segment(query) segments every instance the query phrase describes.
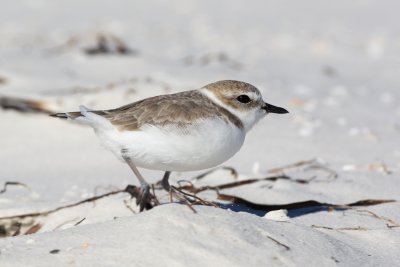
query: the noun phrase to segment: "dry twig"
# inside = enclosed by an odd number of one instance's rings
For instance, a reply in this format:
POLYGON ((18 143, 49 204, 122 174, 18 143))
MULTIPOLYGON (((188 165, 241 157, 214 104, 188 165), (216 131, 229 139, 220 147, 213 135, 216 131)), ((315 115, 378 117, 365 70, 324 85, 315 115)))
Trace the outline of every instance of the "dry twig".
POLYGON ((400 227, 400 224, 396 222, 389 218, 387 218, 383 216, 378 215, 375 213, 368 210, 362 209, 355 209, 355 211, 368 214, 368 215, 380 220, 386 221, 387 223, 387 227, 390 228, 400 227))
POLYGON ((329 230, 342 231, 365 231, 370 230, 372 229, 365 228, 358 226, 360 227, 346 227, 336 228, 324 226, 315 225, 311 225, 312 228, 316 228, 329 230))
POLYGON ((277 244, 285 248, 285 250, 290 250, 290 247, 282 243, 275 239, 270 236, 268 236, 266 237, 273 241, 277 244))
POLYGON ((43 101, 31 100, 12 97, 7 97, 3 96, 5 97, 0 97, 0 107, 5 110, 9 109, 14 110, 25 113, 39 113, 50 114, 52 113, 48 108, 45 102, 43 101))
POLYGON ((8 181, 4 183, 3 187, 4 188, 0 190, 0 194, 2 194, 6 192, 7 191, 7 187, 12 185, 13 186, 21 186, 25 188, 29 189, 29 188, 26 184, 18 182, 10 181, 8 181))

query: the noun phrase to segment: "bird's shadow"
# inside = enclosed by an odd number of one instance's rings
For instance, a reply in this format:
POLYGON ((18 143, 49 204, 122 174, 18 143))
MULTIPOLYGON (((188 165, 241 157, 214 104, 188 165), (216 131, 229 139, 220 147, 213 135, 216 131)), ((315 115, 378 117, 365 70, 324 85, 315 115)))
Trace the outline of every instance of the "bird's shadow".
MULTIPOLYGON (((288 211, 287 215, 289 218, 293 218, 302 216, 314 213, 323 212, 327 212, 331 210, 331 206, 327 205, 319 205, 302 207, 294 208, 289 207, 285 208, 286 205, 271 205, 269 208, 267 204, 264 209, 259 209, 249 206, 245 204, 238 204, 232 203, 226 204, 218 203, 217 205, 221 208, 231 210, 235 212, 243 212, 247 213, 261 217, 265 216, 268 212, 276 210, 284 209, 288 211)), ((345 210, 349 208, 335 208, 335 210, 345 210)), ((300 204, 304 204, 306 202, 299 202, 300 204)))

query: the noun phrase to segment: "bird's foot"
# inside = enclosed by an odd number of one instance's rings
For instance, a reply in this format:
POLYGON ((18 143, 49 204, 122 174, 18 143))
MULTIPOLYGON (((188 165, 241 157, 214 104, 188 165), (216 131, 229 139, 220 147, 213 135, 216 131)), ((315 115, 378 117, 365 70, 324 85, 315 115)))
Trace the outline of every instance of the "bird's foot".
POLYGON ((169 188, 171 202, 172 202, 174 197, 178 200, 187 205, 192 211, 196 213, 196 211, 193 207, 193 205, 204 205, 218 207, 218 206, 214 204, 215 203, 203 199, 193 194, 188 193, 176 187, 171 185, 169 188))
POLYGON ((137 187, 133 185, 128 185, 125 190, 128 193, 133 197, 136 198, 136 203, 139 207, 141 213, 144 209, 148 210, 159 204, 155 196, 156 195, 151 194, 150 191, 150 186, 147 184, 145 184, 140 187, 137 187))

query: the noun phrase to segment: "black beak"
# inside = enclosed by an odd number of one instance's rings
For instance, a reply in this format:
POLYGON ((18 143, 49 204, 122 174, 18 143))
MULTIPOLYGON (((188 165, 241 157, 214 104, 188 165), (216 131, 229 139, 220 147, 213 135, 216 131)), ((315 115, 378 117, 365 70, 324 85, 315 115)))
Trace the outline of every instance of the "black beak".
POLYGON ((286 109, 279 107, 266 103, 265 104, 262 108, 263 109, 268 113, 284 114, 289 113, 286 109))

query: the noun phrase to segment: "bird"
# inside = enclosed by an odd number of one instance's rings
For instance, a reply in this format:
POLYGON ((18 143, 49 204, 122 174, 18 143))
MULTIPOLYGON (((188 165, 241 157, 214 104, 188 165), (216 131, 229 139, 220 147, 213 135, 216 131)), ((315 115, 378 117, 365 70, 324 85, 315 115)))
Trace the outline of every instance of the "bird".
POLYGON ((103 145, 129 166, 140 183, 140 193, 136 200, 142 213, 150 198, 150 186, 139 171, 137 167, 153 170, 163 171, 164 175, 161 184, 166 191, 171 190, 168 180, 171 172, 177 171, 181 172, 202 170, 215 167, 226 161, 238 152, 243 145, 246 135, 258 121, 270 113, 282 114, 289 113, 286 109, 266 103, 258 89, 249 83, 233 80, 223 80, 208 84, 198 89, 169 94, 160 95, 148 98, 113 109, 105 110, 93 110, 81 105, 79 111, 56 113, 50 116, 82 123, 91 126, 103 145))

